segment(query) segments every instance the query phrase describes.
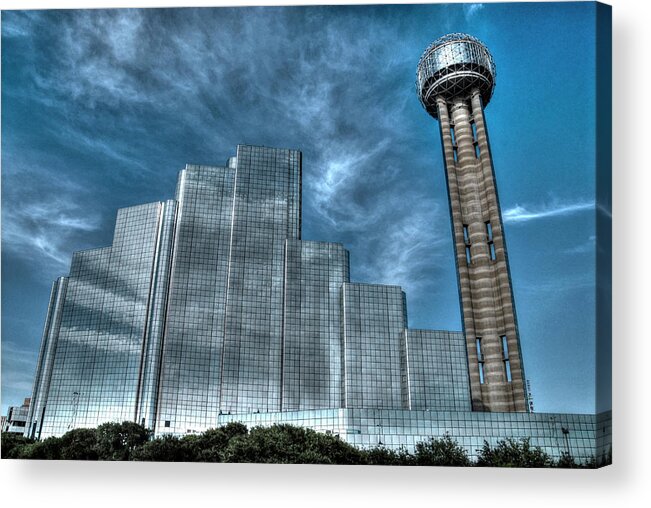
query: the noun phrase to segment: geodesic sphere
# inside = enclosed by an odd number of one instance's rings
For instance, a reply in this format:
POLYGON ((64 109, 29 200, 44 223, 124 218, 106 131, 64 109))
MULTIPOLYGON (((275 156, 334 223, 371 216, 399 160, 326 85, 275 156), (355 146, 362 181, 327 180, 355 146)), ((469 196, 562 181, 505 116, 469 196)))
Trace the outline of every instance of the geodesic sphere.
POLYGON ((479 89, 484 105, 488 104, 492 96, 495 85, 496 68, 492 57, 485 45, 475 37, 462 33, 452 33, 435 40, 425 51, 418 62, 416 86, 419 98, 423 106, 430 115, 437 119, 436 97, 440 96, 447 100, 457 97, 468 97, 473 89, 479 89))

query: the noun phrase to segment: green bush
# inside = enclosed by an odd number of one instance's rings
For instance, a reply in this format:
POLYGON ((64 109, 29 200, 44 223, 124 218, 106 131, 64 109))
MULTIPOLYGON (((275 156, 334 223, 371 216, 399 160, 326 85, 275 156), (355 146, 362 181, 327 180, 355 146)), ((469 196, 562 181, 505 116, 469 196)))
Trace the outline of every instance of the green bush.
POLYGON ((251 430, 248 435, 239 435, 232 438, 229 442, 224 454, 224 462, 288 463, 292 464, 309 463, 332 464, 364 464, 362 451, 332 435, 319 433, 313 430, 285 424, 277 424, 269 427, 256 427, 251 430))
POLYGON ((432 438, 426 442, 420 442, 416 444, 415 451, 415 464, 422 466, 470 466, 471 464, 466 451, 447 434, 443 437, 438 439, 432 438))
POLYGON ((574 458, 569 452, 563 451, 560 457, 556 463, 555 466, 559 468, 580 468, 584 466, 576 462, 574 458))
POLYGON ((237 422, 232 422, 221 427, 208 430, 198 435, 184 436, 183 441, 188 448, 192 461, 203 462, 224 462, 224 457, 225 451, 230 441, 237 436, 246 436, 248 432, 247 428, 244 424, 237 422))
POLYGON ((1 433, 1 458, 4 459, 18 458, 18 455, 23 448, 28 445, 34 443, 34 440, 27 438, 20 434, 5 432, 1 433))
POLYGON ((142 461, 157 461, 180 462, 186 462, 195 460, 191 452, 191 449, 187 442, 176 437, 167 435, 147 442, 133 449, 129 460, 142 461))
POLYGON ((388 449, 383 446, 378 446, 370 449, 364 450, 364 456, 365 460, 364 464, 371 465, 391 465, 395 466, 406 465, 415 465, 414 455, 412 455, 403 448, 396 451, 388 449))
POLYGON ((531 468, 552 467, 554 464, 553 460, 539 447, 531 447, 528 438, 517 440, 509 438, 505 440, 500 440, 494 448, 490 446, 485 440, 482 449, 480 449, 476 465, 482 467, 510 467, 531 468))
POLYGON ((57 437, 51 437, 42 441, 38 441, 28 445, 21 447, 17 458, 26 459, 55 460, 61 460, 61 438, 57 437))
POLYGON ((92 429, 79 428, 72 430, 61 436, 59 443, 60 449, 60 458, 64 460, 98 460, 98 454, 96 448, 97 441, 96 430, 92 429))
POLYGON ((96 430, 96 442, 95 449, 98 455, 98 460, 130 460, 133 449, 146 443, 150 436, 150 432, 142 426, 132 422, 126 421, 121 423, 107 423, 99 426, 96 430))

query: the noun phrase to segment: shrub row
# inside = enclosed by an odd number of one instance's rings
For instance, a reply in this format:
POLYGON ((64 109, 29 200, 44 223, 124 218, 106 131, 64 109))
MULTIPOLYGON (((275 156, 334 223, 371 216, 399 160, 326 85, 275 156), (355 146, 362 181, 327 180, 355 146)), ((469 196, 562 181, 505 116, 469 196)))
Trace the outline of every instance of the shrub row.
POLYGON ((380 446, 370 449, 360 449, 332 435, 320 433, 310 429, 284 424, 249 429, 241 423, 230 423, 222 427, 208 430, 200 434, 181 437, 169 436, 152 439, 149 430, 133 422, 103 424, 95 429, 74 429, 59 437, 51 437, 38 442, 14 434, 2 433, 2 458, 62 460, 92 460, 260 463, 378 465, 447 466, 514 467, 561 467, 565 468, 594 467, 610 463, 610 456, 580 464, 566 453, 556 462, 539 447, 531 447, 528 439, 517 440, 505 439, 492 446, 485 441, 475 461, 471 461, 465 450, 449 436, 434 438, 417 444, 413 453, 401 449, 396 451, 380 446))

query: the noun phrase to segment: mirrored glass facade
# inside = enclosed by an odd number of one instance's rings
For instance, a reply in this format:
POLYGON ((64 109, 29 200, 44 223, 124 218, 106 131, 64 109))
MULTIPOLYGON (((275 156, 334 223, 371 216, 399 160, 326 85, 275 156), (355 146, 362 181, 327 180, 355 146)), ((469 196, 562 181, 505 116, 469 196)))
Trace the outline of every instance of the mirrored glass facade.
POLYGON ((430 409, 450 411, 471 411, 470 389, 466 361, 466 346, 464 334, 458 332, 421 330, 407 329, 410 402, 411 409, 430 409))
POLYGON ((48 344, 39 369, 42 373, 36 392, 36 406, 30 428, 44 436, 61 434, 75 427, 93 427, 107 421, 134 420, 144 337, 147 324, 147 307, 163 203, 155 203, 119 210, 117 219, 112 247, 74 253, 64 297, 63 294, 64 281, 55 282, 55 296, 46 330, 48 344))
POLYGON ((341 289, 343 284, 349 281, 349 255, 341 244, 294 240, 290 239, 286 243, 286 266, 283 355, 282 410, 333 408, 342 407, 344 394, 343 345, 341 338, 341 289))
POLYGON ((235 172, 232 168, 188 165, 179 175, 176 200, 178 204, 169 281, 168 299, 159 378, 159 393, 152 414, 156 424, 144 423, 150 428, 164 427, 170 431, 184 432, 188 429, 200 429, 214 424, 219 407, 220 368, 221 364, 230 242, 235 172))
POLYGON ((403 447, 412 452, 418 442, 428 441, 430 437, 451 436, 474 460, 485 441, 494 447, 500 439, 529 439, 531 446, 538 446, 555 459, 560 458, 563 452, 569 452, 577 462, 584 462, 593 458, 603 460, 611 450, 612 436, 612 413, 608 411, 596 415, 584 414, 534 413, 499 413, 468 411, 433 411, 394 409, 338 409, 334 410, 315 410, 260 414, 234 415, 224 415, 219 418, 220 425, 233 421, 240 421, 250 427, 271 425, 281 423, 310 427, 322 432, 337 435, 342 439, 357 446, 371 448, 379 445, 396 450, 403 447))
POLYGON ((295 150, 240 146, 224 166, 189 165, 179 173, 175 199, 119 210, 112 246, 74 254, 69 275, 58 279, 53 285, 25 434, 39 438, 62 434, 75 427, 93 427, 111 421, 133 420, 153 430, 155 435, 196 433, 236 420, 248 425, 292 423, 334 433, 357 445, 413 446, 418 441, 449 433, 472 453, 487 438, 532 436, 533 444, 554 448, 558 424, 570 429, 563 439, 575 452, 594 455, 597 437, 602 448, 610 443, 608 434, 609 414, 598 424, 592 415, 565 415, 549 415, 472 413, 465 339, 461 332, 409 330, 405 294, 399 286, 352 283, 349 274, 349 253, 341 244, 301 240, 301 153, 295 150))
POLYGON ((342 286, 343 338, 345 353, 345 408, 408 408, 408 398, 405 332, 407 322, 404 292, 397 286, 346 283, 342 286))
POLYGON ((285 240, 300 239, 300 204, 301 154, 296 151, 262 147, 240 146, 237 153, 235 190, 230 250, 221 387, 221 409, 225 412, 279 411, 281 404, 281 373, 285 256, 285 240))

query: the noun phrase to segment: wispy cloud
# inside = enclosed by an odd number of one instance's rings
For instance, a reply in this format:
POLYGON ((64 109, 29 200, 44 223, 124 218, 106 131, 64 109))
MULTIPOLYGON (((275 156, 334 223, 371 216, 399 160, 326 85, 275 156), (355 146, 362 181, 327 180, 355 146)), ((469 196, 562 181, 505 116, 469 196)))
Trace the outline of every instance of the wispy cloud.
POLYGON ((478 3, 473 3, 469 4, 463 4, 463 8, 464 14, 466 21, 470 21, 474 16, 484 9, 484 4, 478 3))
POLYGON ((25 37, 29 36, 33 34, 34 27, 37 23, 38 15, 36 11, 14 11, 10 19, 4 15, 2 21, 2 35, 4 38, 25 37))
POLYGON ((70 244, 72 240, 98 230, 101 224, 97 210, 86 210, 79 198, 83 193, 74 182, 57 180, 55 175, 25 167, 16 168, 10 158, 3 163, 6 175, 5 182, 11 181, 10 187, 6 192, 3 209, 2 246, 5 253, 18 255, 24 260, 29 260, 33 267, 52 266, 57 272, 65 272, 70 262, 70 244), (11 202, 12 206, 7 206, 7 200, 11 202))
POLYGON ((451 252, 442 247, 448 247, 448 239, 438 234, 432 224, 437 224, 446 212, 439 206, 430 207, 414 203, 407 214, 399 216, 383 234, 374 234, 367 238, 369 243, 378 245, 379 249, 372 251, 373 256, 360 266, 362 275, 366 281, 400 285, 414 297, 420 296, 420 291, 434 280, 432 274, 436 272, 443 256, 451 252))
POLYGON ((550 293, 557 293, 570 291, 583 290, 595 287, 596 282, 594 273, 587 272, 583 273, 573 274, 562 278, 546 279, 541 278, 534 283, 522 283, 518 285, 518 290, 529 294, 550 293))
POLYGON ((3 248, 9 252, 16 252, 31 259, 46 258, 56 263, 61 270, 70 264, 70 252, 67 241, 72 234, 97 230, 100 222, 96 216, 90 216, 77 207, 58 201, 51 201, 38 207, 32 206, 6 213, 3 222, 3 248))
POLYGON ((368 167, 377 167, 377 175, 381 175, 384 182, 389 185, 392 179, 386 167, 382 167, 382 157, 387 148, 386 139, 370 150, 356 150, 351 153, 329 153, 333 158, 325 163, 324 171, 318 176, 307 183, 316 198, 316 211, 331 225, 347 231, 367 229, 370 224, 378 220, 377 214, 382 213, 381 209, 367 210, 359 200, 349 199, 356 189, 361 191, 360 174, 368 167))
POLYGON ((582 243, 566 249, 563 252, 566 254, 579 254, 594 253, 596 250, 596 235, 591 235, 586 241, 582 243))
POLYGON ((566 216, 595 209, 595 205, 594 201, 577 201, 575 202, 568 202, 533 205, 517 205, 503 212, 503 220, 507 223, 519 223, 546 218, 566 216))
POLYGON ((3 361, 6 360, 8 365, 13 365, 23 363, 31 364, 32 360, 36 353, 33 350, 22 347, 14 341, 9 339, 2 340, 3 361))
POLYGON ((6 404, 4 393, 6 392, 11 396, 11 400, 18 401, 31 395, 34 371, 38 350, 33 349, 20 346, 16 341, 7 337, 3 337, 2 344, 2 375, 3 397, 3 408, 6 404))

